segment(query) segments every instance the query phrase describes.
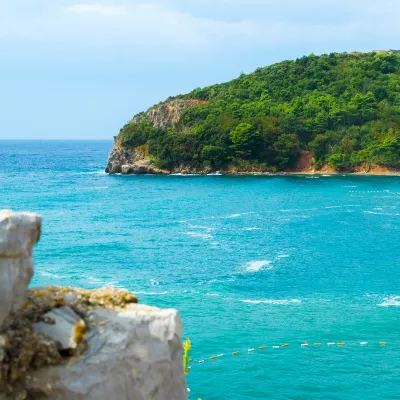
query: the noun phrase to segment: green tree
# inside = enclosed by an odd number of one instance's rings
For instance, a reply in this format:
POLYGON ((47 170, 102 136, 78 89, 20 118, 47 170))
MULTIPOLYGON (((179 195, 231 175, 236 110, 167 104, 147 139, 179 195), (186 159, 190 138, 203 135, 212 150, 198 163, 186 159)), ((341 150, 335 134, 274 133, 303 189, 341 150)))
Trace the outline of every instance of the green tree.
POLYGON ((201 154, 202 159, 212 167, 217 169, 222 167, 227 161, 227 153, 225 149, 218 146, 208 145, 203 147, 201 154))
POLYGON ((328 158, 327 162, 329 166, 330 166, 337 171, 341 171, 348 170, 350 167, 350 163, 348 158, 349 157, 344 154, 333 154, 328 158))
POLYGON ((256 156, 257 150, 261 140, 261 134, 257 131, 253 125, 245 123, 240 123, 235 129, 230 132, 230 136, 232 143, 232 148, 237 156, 241 158, 248 159, 255 158, 256 156))
POLYGON ((277 165, 282 169, 288 168, 292 167, 297 160, 299 155, 299 142, 298 137, 294 134, 284 134, 279 136, 273 146, 273 149, 275 153, 275 160, 277 165))

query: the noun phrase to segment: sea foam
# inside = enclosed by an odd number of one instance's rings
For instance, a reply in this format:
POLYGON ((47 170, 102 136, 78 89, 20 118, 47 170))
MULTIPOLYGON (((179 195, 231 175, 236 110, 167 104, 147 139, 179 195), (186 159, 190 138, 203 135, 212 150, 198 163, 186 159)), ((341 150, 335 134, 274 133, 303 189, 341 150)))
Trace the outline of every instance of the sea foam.
POLYGON ((213 236, 209 234, 197 232, 185 232, 184 234, 192 237, 204 239, 209 239, 213 238, 213 236))
POLYGON ((267 299, 265 300, 241 300, 241 302, 251 304, 264 304, 281 305, 300 304, 301 302, 301 300, 297 299, 284 299, 280 300, 272 299, 267 299))
POLYGON ((273 268, 271 264, 272 262, 268 260, 263 260, 261 261, 253 261, 246 263, 245 267, 247 272, 257 272, 261 270, 262 269, 271 269, 273 268))
POLYGON ((400 305, 400 296, 390 296, 392 297, 385 298, 383 302, 379 304, 378 305, 378 306, 383 307, 399 307, 400 305))

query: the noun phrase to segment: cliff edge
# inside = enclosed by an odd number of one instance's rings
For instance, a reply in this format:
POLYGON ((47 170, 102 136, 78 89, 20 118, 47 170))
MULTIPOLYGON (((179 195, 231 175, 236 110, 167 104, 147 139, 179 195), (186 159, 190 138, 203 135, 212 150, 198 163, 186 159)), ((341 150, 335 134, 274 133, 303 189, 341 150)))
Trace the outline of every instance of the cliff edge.
POLYGON ((138 304, 138 299, 128 291, 110 288, 91 290, 66 287, 46 287, 27 290, 33 271, 33 247, 40 237, 41 218, 35 214, 0 211, 0 400, 50 399, 59 400, 149 400, 187 400, 187 389, 183 369, 182 323, 178 312, 173 309, 161 309, 138 304))

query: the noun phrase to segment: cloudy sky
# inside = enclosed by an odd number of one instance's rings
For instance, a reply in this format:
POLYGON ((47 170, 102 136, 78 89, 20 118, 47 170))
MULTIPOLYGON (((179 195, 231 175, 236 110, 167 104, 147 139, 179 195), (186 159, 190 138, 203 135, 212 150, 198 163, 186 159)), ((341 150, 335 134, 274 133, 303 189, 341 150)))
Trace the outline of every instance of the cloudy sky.
POLYGON ((346 51, 400 48, 400 0, 150 0, 146 1, 138 0, 0 0, 0 139, 110 139, 131 116, 172 95, 188 92, 194 88, 229 80, 245 72, 286 59, 293 59, 312 52, 316 54, 346 51))

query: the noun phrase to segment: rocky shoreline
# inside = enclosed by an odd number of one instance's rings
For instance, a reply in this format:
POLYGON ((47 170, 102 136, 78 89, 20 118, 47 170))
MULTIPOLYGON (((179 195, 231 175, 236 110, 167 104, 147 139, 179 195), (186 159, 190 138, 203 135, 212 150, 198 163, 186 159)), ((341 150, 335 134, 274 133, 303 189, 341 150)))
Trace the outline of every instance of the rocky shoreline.
POLYGON ((124 150, 113 150, 110 155, 105 172, 111 175, 195 175, 203 176, 210 175, 237 176, 274 176, 297 175, 314 175, 318 176, 325 175, 356 175, 363 176, 367 175, 376 176, 400 176, 400 169, 389 168, 385 168, 378 166, 367 167, 363 166, 353 171, 336 171, 326 166, 319 170, 315 170, 309 167, 303 169, 297 168, 293 171, 269 172, 254 170, 239 170, 232 168, 225 170, 201 169, 184 166, 170 170, 160 169, 153 165, 150 160, 144 160, 132 161, 132 154, 124 150))
POLYGON ((142 152, 137 149, 130 151, 123 148, 117 137, 114 137, 114 147, 109 156, 105 172, 109 174, 136 175, 234 175, 266 176, 297 175, 362 175, 374 175, 378 176, 385 175, 389 175, 400 176, 400 169, 383 167, 378 165, 362 165, 351 171, 336 171, 327 165, 318 170, 313 167, 314 161, 310 152, 300 151, 300 157, 295 168, 289 171, 275 172, 269 172, 261 171, 255 168, 244 170, 240 170, 232 166, 227 169, 214 170, 210 167, 201 169, 185 165, 172 169, 174 170, 161 169, 154 165, 151 160, 145 157, 142 152))
POLYGON ((155 399, 187 400, 187 389, 183 369, 182 324, 178 312, 173 309, 161 309, 138 304, 137 297, 125 290, 109 288, 90 290, 67 287, 46 287, 27 290, 33 274, 33 247, 40 238, 41 218, 35 214, 0 211, 0 400, 56 399, 61 400, 136 400, 155 399))

